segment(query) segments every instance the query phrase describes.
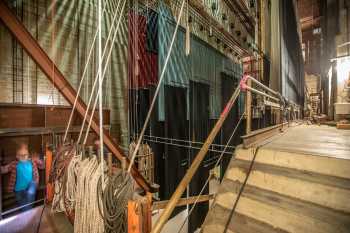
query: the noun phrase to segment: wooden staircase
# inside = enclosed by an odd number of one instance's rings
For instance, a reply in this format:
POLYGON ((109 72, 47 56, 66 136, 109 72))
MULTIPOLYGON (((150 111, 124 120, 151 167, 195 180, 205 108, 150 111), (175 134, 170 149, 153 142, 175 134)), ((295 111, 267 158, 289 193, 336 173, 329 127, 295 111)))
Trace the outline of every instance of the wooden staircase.
POLYGON ((235 153, 235 158, 232 158, 219 189, 218 193, 202 227, 202 233, 209 233, 229 232, 240 233, 338 233, 350 232, 350 160, 345 158, 322 156, 313 154, 281 150, 270 148, 250 149, 245 149, 238 147, 235 153), (255 151, 256 157, 246 183, 237 202, 237 198, 248 173, 255 151), (236 202, 235 211, 232 211, 236 202))

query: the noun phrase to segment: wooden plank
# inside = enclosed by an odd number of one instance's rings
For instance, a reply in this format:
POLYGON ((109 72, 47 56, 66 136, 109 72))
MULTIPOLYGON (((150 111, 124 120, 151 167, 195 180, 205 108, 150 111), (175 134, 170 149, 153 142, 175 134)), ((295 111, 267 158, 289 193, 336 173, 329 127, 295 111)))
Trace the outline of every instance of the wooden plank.
POLYGON ((350 130, 350 124, 338 123, 337 122, 337 127, 336 125, 337 129, 350 130))
MULTIPOLYGON (((12 128, 0 129, 0 137, 14 137, 25 136, 46 135, 54 133, 57 134, 62 134, 66 131, 66 127, 33 127, 31 128, 12 128)), ((71 127, 69 132, 72 133, 79 133, 81 128, 80 126, 74 126, 76 127, 71 127)), ((110 126, 104 126, 105 129, 109 127, 110 126)), ((94 132, 91 129, 90 132, 94 132)), ((83 131, 86 132, 86 130, 83 131)))
POLYGON ((149 233, 151 230, 152 224, 151 220, 152 212, 151 206, 152 196, 149 192, 147 195, 137 200, 129 200, 128 203, 128 233, 149 233))
MULTIPOLYGON (((184 206, 186 205, 195 203, 198 196, 191 196, 193 197, 183 198, 179 199, 179 200, 176 206, 184 206)), ((164 200, 166 201, 162 201, 154 202, 152 208, 153 210, 164 209, 168 203, 170 201, 168 200, 164 200)), ((197 201, 198 203, 203 202, 209 201, 210 200, 214 198, 214 195, 212 194, 208 195, 201 195, 197 201)))
POLYGON ((46 153, 45 165, 46 163, 45 170, 45 175, 46 193, 46 201, 49 203, 51 203, 53 199, 54 193, 54 188, 53 184, 49 182, 49 179, 51 171, 52 166, 53 156, 52 152, 46 144, 46 148, 45 155, 46 153))
POLYGON ((277 134, 284 128, 288 127, 288 123, 282 123, 284 124, 279 124, 274 126, 268 127, 261 129, 253 131, 250 133, 241 137, 243 140, 243 144, 244 148, 248 148, 254 146, 267 139, 277 134))
MULTIPOLYGON (((21 105, 15 104, 0 104, 0 128, 22 128, 29 127, 54 127, 59 126, 66 127, 72 108, 67 106, 43 105, 39 105, 25 104, 21 105)), ((104 124, 109 126, 110 122, 110 109, 104 109, 103 114, 104 124)), ((74 126, 78 126, 82 124, 82 119, 77 112, 73 117, 72 124, 74 126)), ((94 115, 97 116, 97 110, 94 115)))

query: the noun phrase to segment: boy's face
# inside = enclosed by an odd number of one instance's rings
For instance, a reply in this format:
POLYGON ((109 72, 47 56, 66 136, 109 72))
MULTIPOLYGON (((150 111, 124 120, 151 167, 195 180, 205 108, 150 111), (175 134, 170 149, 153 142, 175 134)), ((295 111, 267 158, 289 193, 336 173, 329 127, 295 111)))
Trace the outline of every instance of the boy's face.
POLYGON ((29 156, 28 148, 26 146, 22 146, 17 150, 16 154, 16 158, 21 161, 23 161, 28 160, 29 156))
POLYGON ((95 148, 98 149, 100 146, 100 141, 99 140, 95 140, 94 143, 95 148))

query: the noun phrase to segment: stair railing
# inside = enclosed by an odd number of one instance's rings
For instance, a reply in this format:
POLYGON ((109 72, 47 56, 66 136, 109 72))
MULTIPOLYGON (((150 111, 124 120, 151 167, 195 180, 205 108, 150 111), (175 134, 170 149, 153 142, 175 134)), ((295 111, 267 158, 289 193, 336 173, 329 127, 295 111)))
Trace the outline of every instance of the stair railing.
MULTIPOLYGON (((208 151, 209 148, 222 126, 229 113, 238 97, 241 91, 247 91, 247 93, 254 93, 276 101, 280 103, 286 102, 285 101, 282 96, 277 92, 271 89, 252 77, 248 75, 244 75, 239 84, 234 91, 221 114, 215 125, 212 129, 206 140, 197 154, 191 165, 184 176, 174 192, 165 208, 157 222, 155 224, 151 232, 152 233, 160 233, 162 229, 172 213, 183 193, 187 187, 200 165, 208 151), (258 86, 262 88, 265 92, 256 89, 251 87, 249 80, 254 83, 258 86), (267 92, 271 94, 265 93, 267 92)), ((246 108, 246 116, 247 114, 247 110, 246 108)), ((249 120, 247 116, 247 121, 249 120)))

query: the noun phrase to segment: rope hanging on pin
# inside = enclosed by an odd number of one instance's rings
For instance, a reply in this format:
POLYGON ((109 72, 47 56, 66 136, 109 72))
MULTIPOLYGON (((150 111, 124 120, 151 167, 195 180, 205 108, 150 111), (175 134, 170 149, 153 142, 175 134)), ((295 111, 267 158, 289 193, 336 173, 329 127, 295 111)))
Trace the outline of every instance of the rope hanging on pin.
POLYGON ((187 0, 187 4, 186 21, 186 34, 185 49, 185 53, 187 57, 190 53, 190 46, 191 48, 190 41, 190 24, 192 20, 190 16, 189 15, 189 1, 187 0))

